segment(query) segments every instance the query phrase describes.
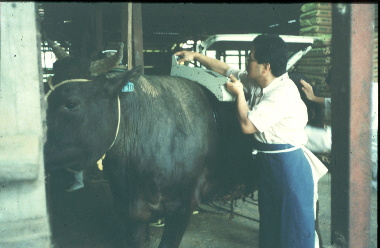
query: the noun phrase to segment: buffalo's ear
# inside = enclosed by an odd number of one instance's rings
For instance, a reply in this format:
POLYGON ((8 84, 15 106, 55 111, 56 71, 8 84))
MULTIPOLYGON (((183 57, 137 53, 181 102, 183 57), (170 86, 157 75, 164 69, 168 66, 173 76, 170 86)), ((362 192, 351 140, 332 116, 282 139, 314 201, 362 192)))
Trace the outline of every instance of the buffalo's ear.
POLYGON ((120 93, 123 87, 129 82, 136 83, 138 79, 142 74, 142 67, 143 66, 139 65, 128 71, 122 73, 108 74, 106 76, 109 82, 105 84, 106 92, 112 95, 120 93))
POLYGON ((142 67, 143 66, 139 65, 130 70, 124 75, 122 80, 126 83, 129 81, 135 83, 142 74, 142 67))

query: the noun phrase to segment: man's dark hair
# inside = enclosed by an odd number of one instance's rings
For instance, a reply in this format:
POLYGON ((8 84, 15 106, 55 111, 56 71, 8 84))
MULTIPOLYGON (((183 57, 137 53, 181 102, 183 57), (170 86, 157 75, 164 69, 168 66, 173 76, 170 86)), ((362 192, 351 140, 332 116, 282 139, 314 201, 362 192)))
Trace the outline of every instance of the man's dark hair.
POLYGON ((255 58, 259 64, 268 63, 270 64, 272 73, 275 77, 278 77, 285 73, 288 60, 287 46, 283 39, 277 35, 260 35, 256 37, 253 41, 253 45, 255 53, 255 58))

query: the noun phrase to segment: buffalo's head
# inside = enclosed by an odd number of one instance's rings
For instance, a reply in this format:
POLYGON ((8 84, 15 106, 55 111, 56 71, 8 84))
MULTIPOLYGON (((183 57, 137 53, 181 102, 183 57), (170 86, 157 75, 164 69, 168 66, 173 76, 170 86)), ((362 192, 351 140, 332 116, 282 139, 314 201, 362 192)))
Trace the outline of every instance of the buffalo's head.
POLYGON ((102 61, 93 61, 65 56, 60 58, 54 65, 54 70, 55 74, 52 80, 51 87, 52 89, 47 98, 48 106, 46 118, 47 122, 47 140, 44 147, 45 165, 47 169, 69 168, 75 170, 81 170, 99 160, 106 152, 114 141, 118 124, 118 95, 125 84, 133 78, 141 76, 141 67, 136 67, 129 71, 114 73, 104 73, 113 68, 101 68, 94 73, 94 64, 97 68, 102 61))

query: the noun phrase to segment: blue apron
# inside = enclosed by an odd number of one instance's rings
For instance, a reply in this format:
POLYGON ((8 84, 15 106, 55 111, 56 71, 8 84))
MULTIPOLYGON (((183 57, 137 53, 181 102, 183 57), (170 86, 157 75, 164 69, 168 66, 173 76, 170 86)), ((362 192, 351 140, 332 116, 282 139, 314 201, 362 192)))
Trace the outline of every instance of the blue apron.
POLYGON ((304 154, 303 150, 288 144, 267 144, 254 140, 254 148, 260 151, 256 155, 259 168, 259 180, 258 197, 260 218, 259 239, 259 248, 314 248, 315 244, 315 231, 314 208, 314 185, 311 168, 307 159, 304 154), (266 151, 272 151, 272 153, 266 153, 266 151))

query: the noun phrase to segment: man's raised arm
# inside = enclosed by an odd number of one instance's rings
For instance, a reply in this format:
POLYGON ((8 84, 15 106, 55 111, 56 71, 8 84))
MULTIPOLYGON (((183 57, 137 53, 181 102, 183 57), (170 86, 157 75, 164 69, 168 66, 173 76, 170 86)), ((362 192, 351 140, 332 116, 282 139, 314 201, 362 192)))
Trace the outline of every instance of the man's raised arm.
POLYGON ((173 55, 181 56, 183 57, 178 60, 178 64, 179 63, 187 61, 197 61, 207 68, 208 69, 218 73, 224 76, 226 76, 227 71, 230 67, 230 66, 223 62, 219 60, 205 56, 205 55, 196 52, 186 51, 181 51, 176 53, 173 55))

